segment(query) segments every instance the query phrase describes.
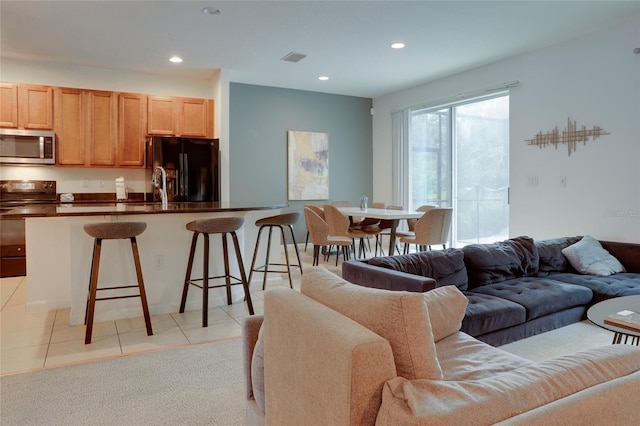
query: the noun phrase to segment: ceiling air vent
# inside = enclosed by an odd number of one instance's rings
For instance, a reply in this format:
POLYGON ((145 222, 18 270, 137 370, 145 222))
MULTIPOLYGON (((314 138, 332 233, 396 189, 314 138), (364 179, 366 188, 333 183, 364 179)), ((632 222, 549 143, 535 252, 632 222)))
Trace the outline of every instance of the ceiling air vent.
POLYGON ((282 58, 280 59, 287 62, 291 62, 295 63, 298 62, 306 57, 307 55, 300 53, 290 52, 282 58))

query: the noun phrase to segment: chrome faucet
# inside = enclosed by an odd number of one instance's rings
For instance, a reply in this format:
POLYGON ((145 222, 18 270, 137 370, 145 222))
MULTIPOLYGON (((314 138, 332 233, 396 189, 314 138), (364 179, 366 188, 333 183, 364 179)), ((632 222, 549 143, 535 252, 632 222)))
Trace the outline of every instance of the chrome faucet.
POLYGON ((154 188, 158 188, 162 205, 162 209, 168 209, 168 200, 166 188, 167 184, 167 177, 165 168, 161 166, 156 166, 152 178, 152 183, 154 188), (161 182, 158 182, 157 173, 159 169, 161 177, 161 182))

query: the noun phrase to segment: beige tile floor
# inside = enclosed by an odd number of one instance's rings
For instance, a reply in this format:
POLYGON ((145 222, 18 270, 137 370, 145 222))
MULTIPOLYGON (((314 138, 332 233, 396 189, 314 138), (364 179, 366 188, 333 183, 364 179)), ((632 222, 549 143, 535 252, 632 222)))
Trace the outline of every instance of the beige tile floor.
MULTIPOLYGON (((209 327, 201 327, 201 310, 152 316, 154 335, 147 337, 143 317, 94 323, 93 340, 88 346, 84 344, 85 325, 69 325, 69 308, 43 312, 26 312, 28 277, 0 278, 0 375, 108 357, 120 356, 140 352, 241 336, 241 320, 249 314, 245 303, 209 308, 209 327)), ((256 314, 263 314, 263 292, 256 280, 260 278, 258 273, 251 288, 253 305, 256 314)), ((303 269, 312 265, 312 245, 305 253, 304 244, 300 244, 300 252, 303 262, 303 269)), ((267 289, 289 285, 285 274, 281 274, 283 281, 271 280, 267 283, 267 289)), ((321 260, 321 265, 339 274, 342 260, 335 267, 335 256, 328 263, 321 260)), ((300 271, 293 271, 294 288, 299 289, 300 271)))

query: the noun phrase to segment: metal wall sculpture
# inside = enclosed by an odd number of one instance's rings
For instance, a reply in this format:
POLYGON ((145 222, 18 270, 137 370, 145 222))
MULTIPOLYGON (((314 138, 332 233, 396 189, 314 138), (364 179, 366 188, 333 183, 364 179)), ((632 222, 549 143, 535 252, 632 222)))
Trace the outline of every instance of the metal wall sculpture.
POLYGON ((566 128, 560 132, 556 126, 553 130, 545 133, 538 132, 533 139, 526 140, 528 145, 535 145, 541 148, 552 145, 557 149, 559 144, 566 144, 569 156, 575 151, 578 143, 585 145, 588 140, 594 140, 601 136, 610 134, 595 124, 591 129, 587 129, 584 125, 579 129, 577 128, 576 121, 572 121, 568 118, 566 128))

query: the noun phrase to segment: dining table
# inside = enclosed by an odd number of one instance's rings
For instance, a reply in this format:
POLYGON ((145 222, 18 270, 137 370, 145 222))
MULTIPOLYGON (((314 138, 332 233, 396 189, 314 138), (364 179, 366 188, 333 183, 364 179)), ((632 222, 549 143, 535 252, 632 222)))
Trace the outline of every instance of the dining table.
POLYGON ((396 239, 396 232, 399 221, 406 219, 419 219, 425 213, 421 211, 409 210, 400 210, 377 208, 367 208, 363 209, 359 207, 338 207, 339 211, 346 216, 349 216, 353 221, 353 217, 369 218, 393 221, 390 233, 389 249, 388 253, 393 255, 396 239))

